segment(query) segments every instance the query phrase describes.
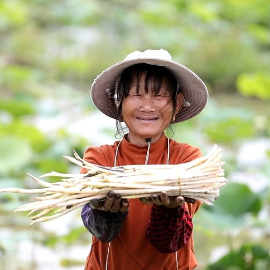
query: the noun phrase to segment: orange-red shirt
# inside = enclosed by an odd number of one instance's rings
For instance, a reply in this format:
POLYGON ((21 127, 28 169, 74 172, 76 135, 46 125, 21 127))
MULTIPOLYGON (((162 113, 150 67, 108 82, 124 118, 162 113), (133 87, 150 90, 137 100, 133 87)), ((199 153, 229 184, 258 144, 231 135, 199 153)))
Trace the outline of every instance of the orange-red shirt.
MULTIPOLYGON (((91 250, 86 263, 85 270, 100 270, 106 269, 106 261, 108 270, 120 270, 124 269, 141 270, 160 270, 158 269, 169 270, 175 269, 182 270, 190 270, 195 268, 197 264, 193 248, 193 239, 192 234, 186 245, 182 247, 175 253, 162 253, 146 239, 146 232, 151 213, 153 213, 152 206, 143 204, 137 199, 133 199, 129 201, 129 211, 127 216, 124 221, 119 235, 112 240, 108 249, 108 243, 102 242, 93 236, 91 250)), ((147 150, 147 147, 138 147, 129 143, 127 140, 123 139, 119 147, 116 166, 123 165, 144 164, 147 150)), ((107 166, 114 166, 116 151, 119 142, 116 142, 112 145, 105 145, 98 147, 90 147, 85 151, 84 159, 92 163, 107 166)), ((169 139, 169 164, 176 164, 185 163, 201 156, 201 152, 198 148, 169 139)), ((168 141, 164 134, 159 140, 151 144, 148 164, 167 164, 168 152, 168 141)), ((197 211, 201 204, 198 200, 195 204, 186 203, 185 206, 191 216, 197 211)))

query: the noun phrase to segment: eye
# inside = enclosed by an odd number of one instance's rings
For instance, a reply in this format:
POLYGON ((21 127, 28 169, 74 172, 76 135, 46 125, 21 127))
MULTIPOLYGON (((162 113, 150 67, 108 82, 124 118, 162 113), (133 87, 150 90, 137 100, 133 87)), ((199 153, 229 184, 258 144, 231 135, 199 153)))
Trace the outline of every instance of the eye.
POLYGON ((162 88, 163 89, 159 89, 161 90, 153 96, 157 97, 169 97, 170 96, 168 91, 162 88))
POLYGON ((128 96, 133 97, 140 97, 141 95, 141 93, 137 91, 137 90, 133 88, 134 89, 131 89, 128 95, 128 96))
POLYGON ((134 97, 141 97, 141 94, 137 93, 130 93, 129 96, 134 97))
POLYGON ((166 97, 166 98, 170 96, 166 93, 162 94, 164 93, 158 93, 160 94, 156 94, 155 97, 166 97))

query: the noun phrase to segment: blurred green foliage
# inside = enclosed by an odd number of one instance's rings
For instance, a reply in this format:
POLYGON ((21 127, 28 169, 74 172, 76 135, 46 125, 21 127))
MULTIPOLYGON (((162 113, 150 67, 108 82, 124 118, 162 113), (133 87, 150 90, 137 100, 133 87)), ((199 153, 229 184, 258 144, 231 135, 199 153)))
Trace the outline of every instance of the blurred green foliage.
POLYGON ((236 250, 232 250, 225 256, 219 261, 208 267, 207 266, 207 270, 240 270, 244 269, 248 270, 269 269, 270 265, 269 250, 261 246, 256 245, 248 243, 249 244, 245 244, 236 250))
MULTIPOLYGON (((0 187, 34 187, 26 172, 38 175, 54 170, 64 173, 77 170, 61 157, 71 155, 74 148, 81 156, 87 146, 97 144, 98 136, 93 133, 94 124, 86 121, 81 123, 80 128, 75 124, 93 115, 97 111, 88 98, 90 86, 96 75, 134 50, 157 49, 162 48, 168 50, 174 59, 193 69, 208 85, 211 100, 201 115, 189 121, 174 126, 167 132, 177 140, 200 146, 205 154, 213 143, 218 143, 223 149, 226 175, 230 183, 221 189, 221 197, 210 207, 205 206, 195 215, 195 223, 201 233, 198 237, 206 234, 209 249, 195 239, 196 253, 205 255, 199 262, 199 267, 210 270, 235 269, 264 270, 269 268, 269 231, 267 227, 269 220, 269 208, 270 150, 265 147, 265 162, 256 166, 240 164, 237 157, 243 143, 264 139, 269 141, 270 131, 270 89, 270 30, 270 6, 267 0, 223 0, 219 1, 209 0, 126 1, 118 0, 1 0, 0 8, 0 187), (253 191, 247 183, 237 183, 232 180, 234 172, 250 175, 254 171, 267 182, 262 192, 253 191), (211 251, 218 249, 215 236, 211 241, 210 235, 231 236, 225 242, 229 248, 227 254, 214 262, 209 259, 211 251), (251 232, 259 230, 262 237, 259 242, 250 233, 248 240, 241 230, 251 232)), ((14 231, 25 227, 28 220, 21 215, 9 213, 20 205, 29 201, 29 196, 14 194, 0 194, 1 227, 14 225, 14 231)), ((83 236, 86 230, 80 228, 70 228, 70 232, 60 236, 56 233, 48 234, 42 239, 33 239, 46 246, 54 247, 58 244, 71 245, 76 242, 89 245, 83 236)), ((114 127, 103 126, 101 120, 99 133, 113 139, 114 127)), ((3 255, 8 249, 7 241, 0 239, 0 264, 4 265, 3 255)), ((34 231, 45 233, 38 225, 34 231)), ((72 264, 67 259, 63 264, 72 264)), ((26 238, 32 235, 27 231, 26 238)))

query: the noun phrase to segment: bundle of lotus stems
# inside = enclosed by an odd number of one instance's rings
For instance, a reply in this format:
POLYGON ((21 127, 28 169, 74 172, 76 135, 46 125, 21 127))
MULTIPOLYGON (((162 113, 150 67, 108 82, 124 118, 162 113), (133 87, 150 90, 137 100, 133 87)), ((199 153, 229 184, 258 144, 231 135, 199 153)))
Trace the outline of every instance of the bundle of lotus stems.
POLYGON ((30 174, 28 175, 39 184, 43 188, 35 189, 3 188, 0 192, 23 193, 33 194, 40 193, 44 195, 40 197, 34 197, 35 201, 24 205, 14 211, 28 211, 33 221, 30 225, 31 226, 35 223, 47 221, 60 217, 82 206, 93 199, 104 199, 107 193, 110 191, 121 194, 122 198, 134 198, 149 197, 153 194, 158 194, 165 190, 169 196, 181 196, 195 199, 212 206, 215 199, 219 198, 219 188, 227 183, 222 166, 225 163, 221 161, 221 149, 215 145, 209 154, 189 162, 175 165, 132 165, 113 167, 106 167, 92 164, 84 160, 74 151, 74 157, 64 156, 69 161, 87 170, 86 174, 66 174, 55 172, 48 173, 43 175, 38 178, 30 174), (41 180, 42 177, 61 177, 61 181, 52 183, 41 180))

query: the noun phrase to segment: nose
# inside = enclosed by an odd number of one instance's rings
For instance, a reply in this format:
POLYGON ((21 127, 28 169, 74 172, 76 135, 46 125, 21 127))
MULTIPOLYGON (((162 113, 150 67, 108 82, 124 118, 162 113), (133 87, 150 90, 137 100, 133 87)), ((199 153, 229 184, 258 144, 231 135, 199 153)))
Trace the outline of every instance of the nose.
POLYGON ((140 111, 149 112, 151 112, 155 110, 154 105, 154 101, 152 97, 152 96, 153 95, 147 94, 142 97, 141 104, 139 108, 140 111))

